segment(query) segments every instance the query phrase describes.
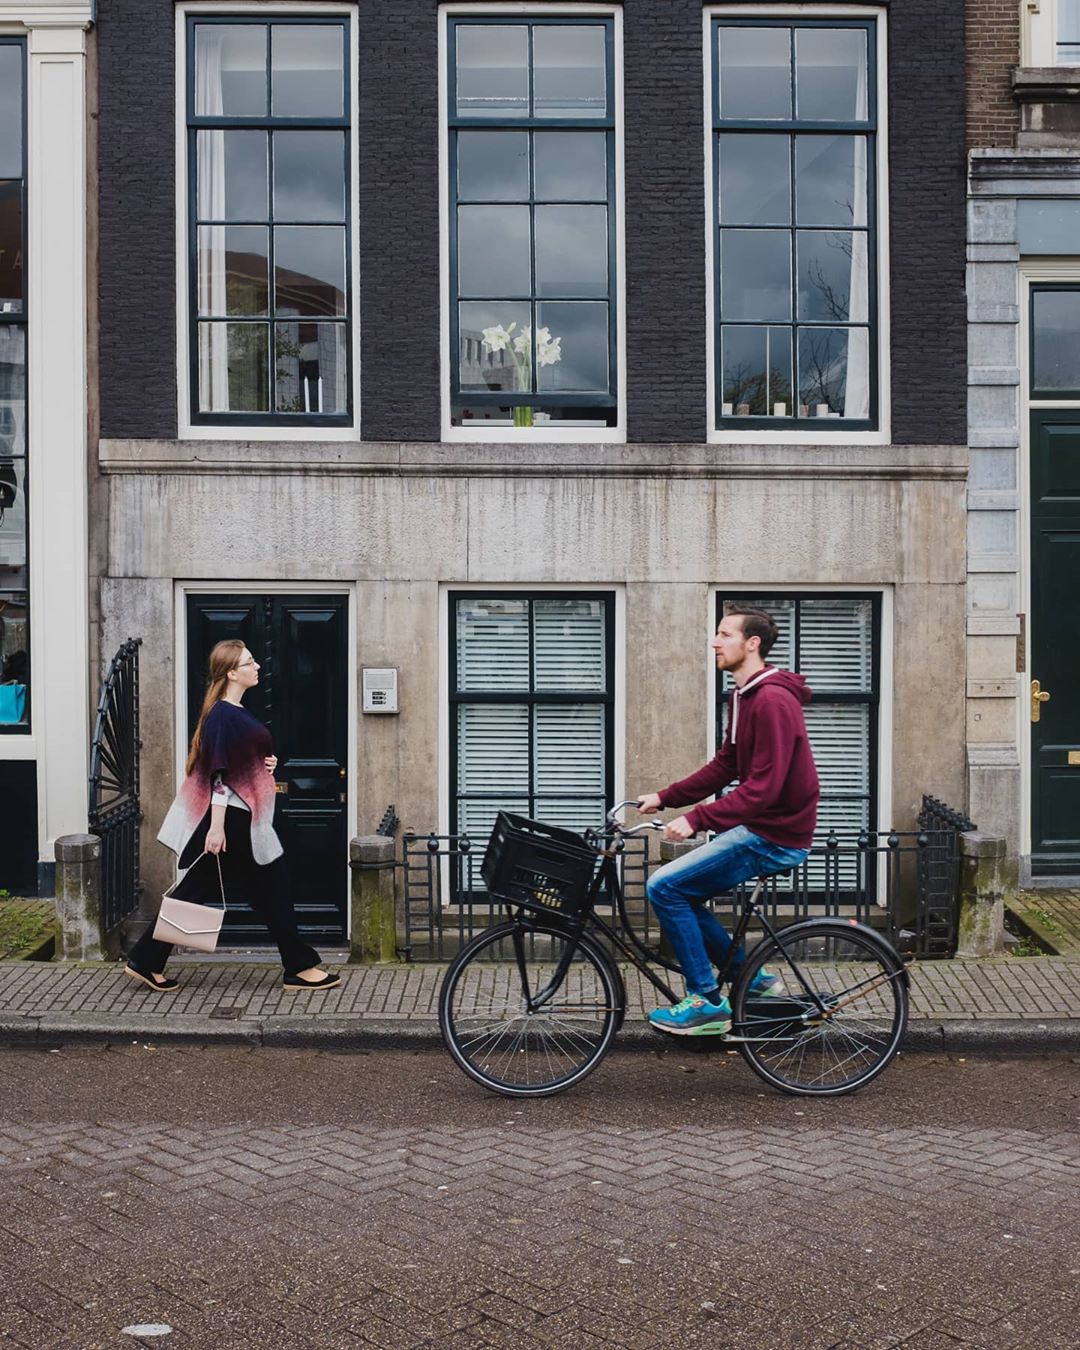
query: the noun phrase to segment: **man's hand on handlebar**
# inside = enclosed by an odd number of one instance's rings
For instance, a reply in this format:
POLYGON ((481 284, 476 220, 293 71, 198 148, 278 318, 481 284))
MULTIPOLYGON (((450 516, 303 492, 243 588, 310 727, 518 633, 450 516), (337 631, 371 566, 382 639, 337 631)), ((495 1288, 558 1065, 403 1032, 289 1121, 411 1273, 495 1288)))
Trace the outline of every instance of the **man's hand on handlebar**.
POLYGON ((636 809, 642 814, 650 815, 653 814, 661 809, 660 797, 658 793, 651 793, 639 799, 636 809))
POLYGON ((673 841, 682 841, 690 839, 695 834, 695 830, 689 823, 685 816, 680 816, 664 824, 663 838, 673 841))

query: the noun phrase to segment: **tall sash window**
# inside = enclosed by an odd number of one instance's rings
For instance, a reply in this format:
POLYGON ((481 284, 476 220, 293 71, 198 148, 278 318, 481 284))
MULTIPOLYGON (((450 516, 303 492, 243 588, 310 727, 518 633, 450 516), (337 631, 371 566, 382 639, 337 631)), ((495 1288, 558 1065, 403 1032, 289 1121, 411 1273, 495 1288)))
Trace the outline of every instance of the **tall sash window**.
POLYGON ((194 16, 188 22, 188 151, 191 415, 193 424, 291 425, 348 425, 351 420, 351 278, 350 69, 347 19, 275 17, 270 21, 194 16))
POLYGON ((877 82, 874 20, 762 19, 730 16, 715 19, 712 27, 713 223, 716 333, 716 426, 720 428, 874 429, 878 421, 877 360, 876 174, 877 82))

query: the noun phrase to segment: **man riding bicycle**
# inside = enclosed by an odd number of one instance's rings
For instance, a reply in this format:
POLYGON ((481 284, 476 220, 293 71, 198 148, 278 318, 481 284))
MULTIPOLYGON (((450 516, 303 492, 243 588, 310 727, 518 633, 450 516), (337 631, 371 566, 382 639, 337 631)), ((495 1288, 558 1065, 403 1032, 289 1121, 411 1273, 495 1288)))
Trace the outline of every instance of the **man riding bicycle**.
MULTIPOLYGON (((688 996, 672 1007, 657 1008, 649 1016, 650 1025, 675 1035, 723 1035, 730 1029, 731 1010, 718 985, 714 965, 722 969, 731 947, 732 937, 706 905, 707 900, 754 876, 796 867, 807 858, 816 822, 819 782, 802 712, 812 693, 802 676, 764 664, 778 634, 774 619, 762 610, 730 604, 711 643, 718 672, 729 671, 734 681, 724 742, 712 761, 690 776, 642 798, 638 810, 649 815, 662 808, 702 803, 666 824, 663 837, 680 842, 705 829, 716 832, 711 840, 653 872, 646 893, 683 972, 688 996), (737 781, 735 789, 707 804, 701 800, 737 781)), ((760 996, 782 992, 781 980, 761 970, 751 989, 760 996)), ((732 983, 745 955, 740 949, 728 974, 732 983)))

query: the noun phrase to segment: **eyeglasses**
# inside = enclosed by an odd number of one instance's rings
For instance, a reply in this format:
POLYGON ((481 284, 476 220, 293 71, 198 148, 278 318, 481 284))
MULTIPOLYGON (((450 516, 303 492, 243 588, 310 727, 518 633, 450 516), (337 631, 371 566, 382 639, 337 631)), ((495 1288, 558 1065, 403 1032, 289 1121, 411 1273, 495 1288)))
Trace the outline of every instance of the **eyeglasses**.
POLYGON ((256 664, 253 657, 248 660, 239 662, 235 669, 241 669, 248 666, 252 666, 256 664))

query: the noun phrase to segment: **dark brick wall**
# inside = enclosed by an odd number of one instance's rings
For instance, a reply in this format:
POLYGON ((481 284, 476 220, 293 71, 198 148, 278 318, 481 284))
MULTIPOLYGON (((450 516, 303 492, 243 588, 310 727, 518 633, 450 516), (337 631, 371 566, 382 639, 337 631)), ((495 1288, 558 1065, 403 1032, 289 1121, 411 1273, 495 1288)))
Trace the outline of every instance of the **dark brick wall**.
POLYGON ((627 432, 629 441, 702 441, 707 429, 706 390, 704 236, 705 232, 703 113, 702 8, 699 0, 633 0, 625 6, 624 41, 627 432))
POLYGON ((894 0, 889 13, 889 140, 893 443, 966 444, 966 313, 965 274, 966 162, 964 135, 964 7, 961 0, 894 0))
POLYGON ((1019 126, 1019 110, 1011 91, 1012 69, 1020 64, 1020 12, 1015 0, 980 0, 968 6, 966 67, 967 83, 967 147, 1010 147, 1014 145, 1019 126))
MULTIPOLYGON (((357 223, 360 241, 361 422, 365 440, 439 439, 438 61, 436 0, 366 0, 361 12, 358 84, 361 133, 357 223)), ((624 29, 628 435, 632 441, 702 440, 706 430, 702 12, 697 0, 627 0, 624 29)), ((892 0, 889 46, 893 436, 896 443, 965 442, 966 320, 964 289, 964 15, 961 0, 892 0)), ((171 437, 176 434, 173 71, 173 7, 170 0, 100 0, 99 15, 100 82, 102 435, 171 437)))
POLYGON ((364 440, 436 440, 440 439, 438 105, 437 4, 432 0, 366 0, 360 9, 359 112, 360 125, 359 238, 360 242, 361 426, 364 440))
POLYGON ((104 437, 176 437, 176 429, 174 78, 174 7, 170 0, 100 0, 97 13, 99 104, 98 136, 100 249, 99 264, 101 432, 104 437))

